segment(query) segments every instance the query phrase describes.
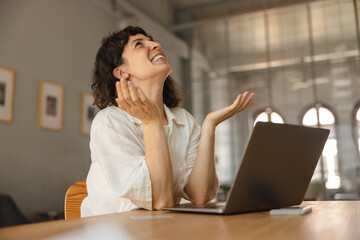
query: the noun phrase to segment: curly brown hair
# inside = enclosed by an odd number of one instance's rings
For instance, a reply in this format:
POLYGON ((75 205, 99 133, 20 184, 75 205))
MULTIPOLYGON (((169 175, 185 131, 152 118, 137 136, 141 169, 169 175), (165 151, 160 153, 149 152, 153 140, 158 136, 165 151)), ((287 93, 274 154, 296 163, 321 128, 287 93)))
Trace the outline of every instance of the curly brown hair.
MULTIPOLYGON (((122 30, 111 34, 102 40, 102 44, 97 53, 94 66, 92 83, 91 87, 93 92, 94 100, 94 105, 97 105, 101 109, 105 108, 108 106, 117 106, 116 100, 116 89, 115 84, 118 79, 113 76, 113 70, 124 62, 123 61, 122 55, 124 48, 128 41, 130 36, 138 34, 142 34, 152 39, 152 37, 145 32, 142 28, 135 26, 128 26, 122 30)), ((177 85, 175 81, 169 76, 165 80, 163 92, 163 100, 167 107, 172 108, 180 105, 183 100, 181 89, 177 85)))

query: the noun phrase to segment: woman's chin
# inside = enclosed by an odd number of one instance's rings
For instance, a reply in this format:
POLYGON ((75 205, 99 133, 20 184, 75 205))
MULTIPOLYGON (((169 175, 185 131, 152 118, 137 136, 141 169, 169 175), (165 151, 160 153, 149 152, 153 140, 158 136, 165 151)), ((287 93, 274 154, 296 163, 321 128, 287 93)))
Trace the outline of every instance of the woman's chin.
MULTIPOLYGON (((160 79, 164 81, 169 75, 171 73, 172 69, 171 65, 167 64, 159 64, 154 67, 150 69, 144 70, 141 72, 137 72, 136 77, 138 79, 155 79, 153 78, 160 80, 160 79)), ((135 72, 131 75, 135 76, 135 72)))
POLYGON ((161 70, 159 69, 160 74, 164 76, 164 79, 169 76, 172 70, 172 69, 171 65, 167 64, 163 64, 158 66, 161 66, 161 70))

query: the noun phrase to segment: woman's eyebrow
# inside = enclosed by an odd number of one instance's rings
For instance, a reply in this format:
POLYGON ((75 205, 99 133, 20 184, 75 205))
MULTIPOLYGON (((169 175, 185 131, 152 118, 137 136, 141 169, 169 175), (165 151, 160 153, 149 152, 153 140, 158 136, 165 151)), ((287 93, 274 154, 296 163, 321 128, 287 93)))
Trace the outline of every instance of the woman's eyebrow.
MULTIPOLYGON (((143 38, 136 38, 138 39, 133 40, 131 44, 132 45, 136 42, 147 40, 143 38)), ((151 38, 148 39, 150 41, 155 41, 151 38)))
POLYGON ((138 39, 133 40, 131 44, 132 45, 136 42, 145 40, 142 38, 136 38, 138 39))

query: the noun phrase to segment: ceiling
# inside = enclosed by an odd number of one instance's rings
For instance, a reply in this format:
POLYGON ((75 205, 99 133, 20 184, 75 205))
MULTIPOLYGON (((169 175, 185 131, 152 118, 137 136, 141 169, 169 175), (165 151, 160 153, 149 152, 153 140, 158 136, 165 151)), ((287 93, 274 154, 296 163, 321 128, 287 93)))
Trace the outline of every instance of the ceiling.
MULTIPOLYGON (((169 0, 178 14, 182 12, 191 12, 196 19, 215 17, 225 13, 230 15, 237 14, 245 13, 255 11, 263 10, 267 8, 271 8, 300 3, 309 2, 306 0, 169 0)), ((315 0, 309 0, 310 2, 315 0)))
MULTIPOLYGON (((240 72, 267 68, 267 61, 271 61, 273 67, 293 66, 302 62, 308 63, 310 54, 308 24, 308 18, 306 0, 255 0, 251 1, 241 0, 236 1, 194 0, 171 0, 180 12, 190 11, 194 17, 193 21, 189 23, 178 22, 174 28, 175 32, 185 32, 192 29, 192 46, 202 53, 212 69, 226 69, 230 64, 232 72, 240 72), (266 11, 267 21, 265 21, 264 8, 272 10, 266 11), (224 17, 228 17, 225 25, 224 17)), ((314 61, 339 61, 345 57, 352 58, 358 54, 356 43, 354 14, 352 1, 335 1, 311 1, 313 45, 314 61)))
POLYGON ((218 4, 222 2, 221 0, 170 0, 170 1, 176 9, 180 9, 193 8, 193 7, 205 5, 210 4, 218 4))

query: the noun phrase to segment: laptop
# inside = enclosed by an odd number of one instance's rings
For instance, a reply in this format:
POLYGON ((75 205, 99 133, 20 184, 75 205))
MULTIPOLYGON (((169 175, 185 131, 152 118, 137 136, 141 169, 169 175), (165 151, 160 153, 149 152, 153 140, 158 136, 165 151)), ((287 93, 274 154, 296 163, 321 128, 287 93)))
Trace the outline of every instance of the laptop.
POLYGON ((163 208, 163 210, 200 213, 227 214, 243 213, 267 210, 286 207, 294 205, 298 205, 302 202, 330 131, 326 129, 308 127, 286 124, 279 124, 267 122, 258 122, 254 128, 244 154, 243 159, 231 188, 226 202, 217 202, 199 206, 191 204, 181 204, 171 208, 163 208))

